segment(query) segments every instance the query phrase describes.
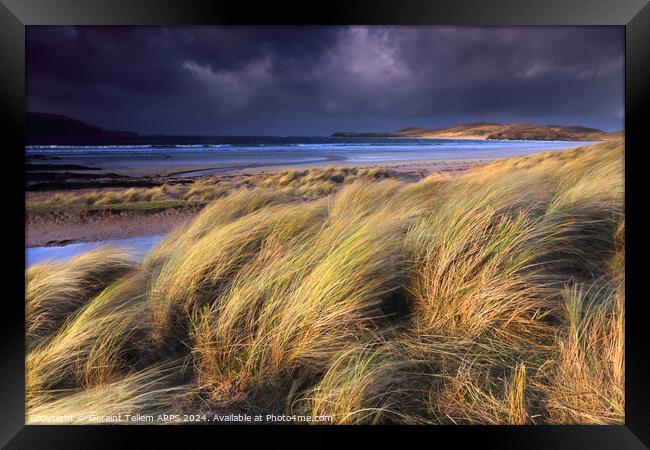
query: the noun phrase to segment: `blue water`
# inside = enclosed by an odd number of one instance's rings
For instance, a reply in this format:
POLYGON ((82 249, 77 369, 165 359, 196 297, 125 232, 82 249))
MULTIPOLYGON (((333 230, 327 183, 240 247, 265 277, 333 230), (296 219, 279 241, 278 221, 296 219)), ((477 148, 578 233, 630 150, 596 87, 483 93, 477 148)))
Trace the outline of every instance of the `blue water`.
POLYGON ((207 172, 188 173, 193 168, 208 168, 214 173, 250 167, 280 165, 328 163, 361 163, 422 160, 492 159, 503 157, 523 155, 543 151, 561 149, 588 144, 592 142, 560 141, 478 140, 462 139, 372 138, 294 137, 215 137, 203 138, 197 137, 183 143, 97 146, 27 146, 27 155, 47 155, 59 158, 47 162, 53 164, 75 163, 107 170, 149 169, 162 172, 180 167, 185 169, 185 176, 199 174, 207 172))
POLYGON ((135 238, 117 239, 93 242, 85 242, 73 243, 68 245, 58 246, 30 247, 26 248, 26 267, 46 261, 60 261, 68 259, 81 254, 90 250, 105 246, 112 247, 122 248, 128 251, 136 258, 141 258, 149 252, 165 235, 150 235, 135 238))

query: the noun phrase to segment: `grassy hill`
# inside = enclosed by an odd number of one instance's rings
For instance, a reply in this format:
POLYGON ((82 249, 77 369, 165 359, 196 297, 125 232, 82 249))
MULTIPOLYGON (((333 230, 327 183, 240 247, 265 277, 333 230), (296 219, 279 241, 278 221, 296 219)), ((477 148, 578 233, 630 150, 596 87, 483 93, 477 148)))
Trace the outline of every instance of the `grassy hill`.
POLYGON ((377 133, 358 133, 338 132, 333 134, 334 137, 384 137, 443 138, 474 139, 498 139, 521 140, 573 140, 596 141, 622 138, 622 132, 610 133, 597 129, 579 126, 516 124, 504 124, 479 122, 477 123, 463 124, 439 129, 415 128, 405 128, 395 132, 377 133))

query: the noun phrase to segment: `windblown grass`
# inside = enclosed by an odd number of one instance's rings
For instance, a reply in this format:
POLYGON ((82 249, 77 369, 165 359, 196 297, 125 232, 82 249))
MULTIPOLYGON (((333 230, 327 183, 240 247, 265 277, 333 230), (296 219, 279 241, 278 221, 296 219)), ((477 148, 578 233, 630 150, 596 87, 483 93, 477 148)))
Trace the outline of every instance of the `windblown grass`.
POLYGON ((282 172, 224 195, 198 183, 182 194, 213 200, 194 221, 174 231, 137 266, 115 254, 32 268, 28 274, 28 325, 27 388, 29 414, 113 414, 119 412, 223 411, 330 416, 334 423, 487 424, 622 423, 624 419, 624 258, 623 143, 609 142, 592 146, 502 160, 457 177, 434 175, 413 185, 386 179, 382 172, 336 169, 282 172))
POLYGON ((363 339, 376 328, 375 321, 384 315, 382 300, 399 286, 401 276, 399 236, 404 224, 396 219, 386 220, 378 213, 361 220, 340 221, 326 224, 316 233, 305 232, 298 243, 294 238, 290 247, 278 254, 274 249, 273 262, 263 250, 259 259, 240 271, 234 278, 232 287, 214 304, 200 312, 194 331, 200 382, 211 390, 218 400, 225 401, 222 390, 225 382, 230 392, 235 390, 237 399, 248 400, 247 395, 256 395, 260 389, 273 389, 267 397, 275 397, 287 378, 297 383, 320 374, 339 353, 352 343, 363 339))
POLYGON ((116 281, 92 299, 77 313, 73 315, 45 342, 40 342, 26 356, 26 377, 27 403, 28 407, 39 405, 52 398, 56 398, 74 390, 113 382, 133 369, 132 363, 136 363, 140 360, 146 360, 146 353, 138 351, 146 338, 142 333, 146 328, 146 321, 148 314, 148 306, 139 292, 146 281, 144 274, 134 273, 116 281))
POLYGON ((378 168, 342 168, 327 167, 307 169, 300 171, 294 169, 268 174, 235 176, 231 180, 212 177, 202 177, 187 184, 167 183, 151 188, 141 188, 133 187, 125 189, 110 188, 76 193, 57 192, 36 201, 27 200, 27 212, 31 214, 80 213, 98 211, 133 211, 146 212, 174 208, 203 206, 213 201, 243 190, 256 189, 265 189, 279 192, 296 199, 312 199, 319 198, 334 192, 344 185, 359 180, 378 180, 395 176, 391 172, 378 168))
POLYGON ((120 424, 138 424, 147 423, 137 420, 136 415, 178 414, 182 410, 181 405, 185 397, 191 395, 190 387, 179 382, 182 367, 169 364, 154 366, 127 376, 113 383, 88 388, 30 408, 26 423, 40 424, 45 422, 55 424, 79 424, 106 423, 104 416, 121 416, 120 424))
POLYGON ((76 257, 65 263, 45 263, 29 268, 26 272, 27 285, 26 298, 27 338, 30 343, 36 344, 61 325, 67 319, 113 281, 126 274, 136 266, 134 260, 122 251, 110 249, 96 249, 76 257))
POLYGON ((550 413, 550 422, 559 424, 576 423, 609 424, 619 424, 624 422, 624 301, 622 288, 615 292, 585 292, 575 287, 565 292, 565 297, 570 324, 568 331, 558 338, 559 358, 555 365, 551 384, 546 392, 550 413))

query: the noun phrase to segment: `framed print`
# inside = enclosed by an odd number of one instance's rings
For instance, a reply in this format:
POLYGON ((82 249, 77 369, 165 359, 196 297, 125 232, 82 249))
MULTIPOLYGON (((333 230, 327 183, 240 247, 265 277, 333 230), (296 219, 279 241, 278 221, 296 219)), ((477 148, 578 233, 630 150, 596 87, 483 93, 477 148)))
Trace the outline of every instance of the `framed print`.
POLYGON ((120 447, 139 434, 200 436, 209 439, 214 431, 239 436, 273 432, 290 439, 293 433, 422 433, 499 448, 646 448, 650 441, 643 299, 635 270, 640 252, 638 190, 646 141, 642 119, 648 104, 650 6, 644 1, 461 1, 363 2, 288 7, 221 2, 2 1, 3 110, 7 211, 7 282, 3 333, 2 442, 8 448, 120 447))

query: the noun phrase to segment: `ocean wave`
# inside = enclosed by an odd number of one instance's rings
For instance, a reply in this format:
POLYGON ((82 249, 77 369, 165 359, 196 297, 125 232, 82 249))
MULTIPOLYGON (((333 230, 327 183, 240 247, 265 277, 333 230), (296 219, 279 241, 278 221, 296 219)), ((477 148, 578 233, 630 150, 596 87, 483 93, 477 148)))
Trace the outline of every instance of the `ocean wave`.
POLYGON ((330 138, 306 138, 299 140, 299 138, 262 138, 252 139, 232 139, 236 142, 224 142, 193 144, 145 144, 123 145, 88 145, 84 146, 62 145, 34 145, 26 146, 27 154, 40 154, 96 156, 153 155, 159 154, 226 153, 287 153, 292 152, 299 153, 322 152, 337 154, 343 153, 394 152, 401 153, 429 151, 436 152, 449 150, 488 151, 519 149, 550 149, 589 144, 584 142, 548 141, 525 141, 446 139, 418 139, 388 138, 347 141, 330 138))

